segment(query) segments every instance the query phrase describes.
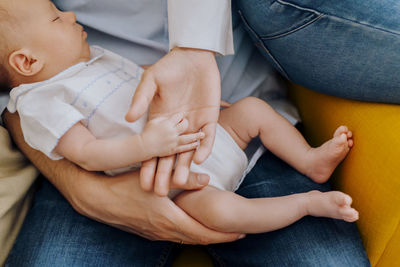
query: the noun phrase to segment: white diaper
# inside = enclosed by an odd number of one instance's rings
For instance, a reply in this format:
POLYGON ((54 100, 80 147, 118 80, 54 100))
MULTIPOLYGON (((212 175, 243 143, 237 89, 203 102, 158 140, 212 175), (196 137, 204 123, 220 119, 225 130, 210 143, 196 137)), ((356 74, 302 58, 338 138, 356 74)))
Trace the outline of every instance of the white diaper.
MULTIPOLYGON (((201 173, 205 173, 210 176, 210 180, 209 184, 219 189, 229 191, 233 191, 238 187, 242 180, 242 177, 248 165, 248 160, 246 155, 240 147, 236 143, 227 131, 217 123, 216 137, 212 151, 209 157, 200 165, 193 163, 190 168, 192 172, 201 173)), ((168 197, 172 198, 183 190, 171 190, 168 197)))

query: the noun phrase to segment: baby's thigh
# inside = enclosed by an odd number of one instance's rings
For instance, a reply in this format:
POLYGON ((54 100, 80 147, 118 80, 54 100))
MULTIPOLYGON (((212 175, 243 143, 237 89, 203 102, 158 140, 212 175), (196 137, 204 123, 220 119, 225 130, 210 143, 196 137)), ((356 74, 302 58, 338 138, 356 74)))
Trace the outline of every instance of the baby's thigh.
POLYGON ((264 101, 255 97, 246 97, 236 102, 229 107, 221 111, 218 123, 228 132, 239 146, 244 149, 251 140, 259 135, 261 125, 264 122, 276 112, 264 101))

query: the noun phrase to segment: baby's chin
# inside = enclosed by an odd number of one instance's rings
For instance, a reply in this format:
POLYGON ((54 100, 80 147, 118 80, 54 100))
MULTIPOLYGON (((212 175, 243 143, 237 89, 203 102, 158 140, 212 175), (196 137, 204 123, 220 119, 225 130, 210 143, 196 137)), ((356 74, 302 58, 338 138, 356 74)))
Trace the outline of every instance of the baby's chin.
POLYGON ((89 61, 91 57, 90 48, 89 44, 86 41, 85 44, 84 50, 82 54, 82 58, 84 62, 85 62, 89 61))

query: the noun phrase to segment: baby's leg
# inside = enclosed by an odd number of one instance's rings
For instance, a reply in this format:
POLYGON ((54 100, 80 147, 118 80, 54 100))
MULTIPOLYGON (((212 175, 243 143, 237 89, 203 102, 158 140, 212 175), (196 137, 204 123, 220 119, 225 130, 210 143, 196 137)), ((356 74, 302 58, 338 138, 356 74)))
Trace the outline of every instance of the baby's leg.
POLYGON ((313 191, 306 193, 295 194, 281 197, 246 199, 232 192, 223 191, 207 185, 204 189, 196 191, 186 191, 178 195, 174 200, 175 203, 191 216, 203 224, 212 229, 224 232, 249 233, 259 233, 273 231, 287 226, 307 215, 336 218, 348 221, 354 221, 358 219, 358 213, 354 209, 350 207, 351 199, 348 195, 337 191, 322 193, 318 191, 313 191))
POLYGON ((301 172, 317 182, 326 182, 338 164, 344 159, 353 143, 351 138, 352 134, 346 127, 342 126, 337 129, 333 138, 320 147, 316 148, 311 148, 299 131, 283 117, 272 109, 268 104, 261 100, 253 97, 247 97, 235 103, 230 107, 221 111, 219 122, 230 134, 239 146, 244 149, 252 138, 259 136, 266 147, 273 153, 301 172))

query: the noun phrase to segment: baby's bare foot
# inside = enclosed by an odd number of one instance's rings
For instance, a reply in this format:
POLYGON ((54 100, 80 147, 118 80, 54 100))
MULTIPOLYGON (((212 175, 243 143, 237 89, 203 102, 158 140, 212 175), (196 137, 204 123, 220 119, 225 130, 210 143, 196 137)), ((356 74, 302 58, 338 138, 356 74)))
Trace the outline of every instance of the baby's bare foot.
POLYGON ((348 222, 353 222, 358 220, 359 214, 355 209, 351 207, 352 200, 350 196, 341 192, 337 191, 333 191, 324 193, 319 191, 311 191, 306 194, 308 199, 306 207, 308 215, 319 217, 327 217, 336 219, 340 219, 344 220, 348 222))
POLYGON ((332 139, 329 140, 319 147, 310 149, 308 156, 307 171, 304 173, 314 181, 319 183, 323 183, 327 181, 337 166, 345 157, 348 153, 351 147, 353 146, 352 133, 346 126, 339 126, 336 130, 332 139))

